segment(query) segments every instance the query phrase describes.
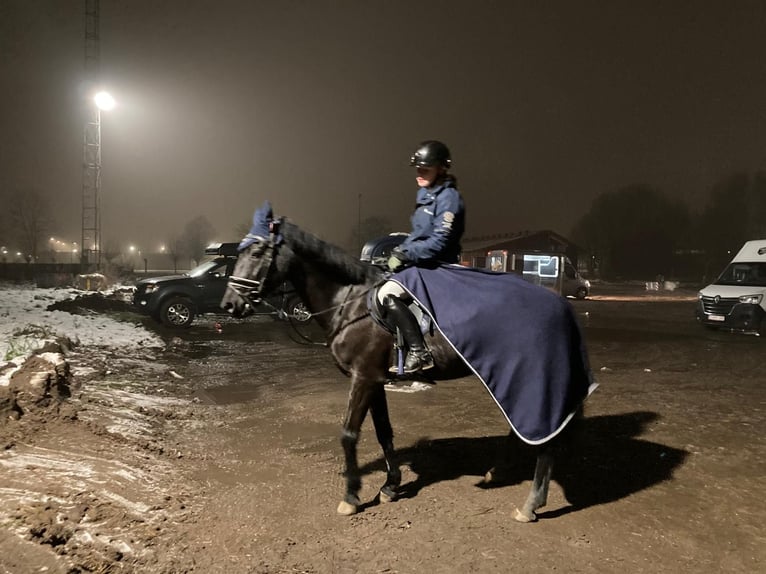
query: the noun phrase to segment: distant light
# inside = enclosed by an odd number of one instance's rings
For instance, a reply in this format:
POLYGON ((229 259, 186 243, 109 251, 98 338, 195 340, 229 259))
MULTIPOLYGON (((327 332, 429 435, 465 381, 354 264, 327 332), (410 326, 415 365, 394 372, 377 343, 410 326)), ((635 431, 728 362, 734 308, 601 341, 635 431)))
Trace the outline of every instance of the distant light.
POLYGON ((96 93, 94 97, 94 101, 99 109, 106 111, 112 110, 116 106, 116 102, 112 96, 107 91, 101 91, 96 93))

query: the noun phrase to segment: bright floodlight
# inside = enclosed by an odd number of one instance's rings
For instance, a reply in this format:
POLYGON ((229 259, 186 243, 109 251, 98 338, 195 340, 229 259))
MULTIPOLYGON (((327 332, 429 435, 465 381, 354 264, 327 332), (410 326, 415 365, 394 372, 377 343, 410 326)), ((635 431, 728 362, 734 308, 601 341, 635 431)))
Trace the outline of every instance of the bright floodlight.
POLYGON ((97 106, 101 110, 108 111, 113 109, 116 105, 116 102, 109 92, 101 91, 97 93, 95 93, 94 100, 97 106))

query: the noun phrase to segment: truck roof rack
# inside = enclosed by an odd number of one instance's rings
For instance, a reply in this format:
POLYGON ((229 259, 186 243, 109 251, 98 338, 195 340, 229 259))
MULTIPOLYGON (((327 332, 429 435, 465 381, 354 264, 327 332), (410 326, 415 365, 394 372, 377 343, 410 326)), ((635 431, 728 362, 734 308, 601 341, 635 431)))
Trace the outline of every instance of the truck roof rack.
POLYGON ((239 244, 237 243, 210 243, 205 249, 205 255, 214 255, 231 257, 235 257, 239 254, 237 248, 239 244))

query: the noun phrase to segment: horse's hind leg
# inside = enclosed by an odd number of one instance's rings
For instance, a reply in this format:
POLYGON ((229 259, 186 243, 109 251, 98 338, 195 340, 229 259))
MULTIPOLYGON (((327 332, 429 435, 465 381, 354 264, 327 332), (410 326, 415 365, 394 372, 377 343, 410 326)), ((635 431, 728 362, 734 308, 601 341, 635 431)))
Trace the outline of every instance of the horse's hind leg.
POLYGON ((393 431, 390 422, 384 386, 380 385, 374 392, 371 404, 371 413, 377 438, 382 449, 386 463, 387 472, 386 481, 379 491, 379 500, 384 503, 393 501, 397 496, 396 490, 401 483, 401 472, 395 459, 395 453, 393 443, 393 431))
POLYGON ((514 520, 525 523, 535 521, 537 518, 535 511, 547 504, 548 491, 553 469, 554 457, 552 449, 546 445, 541 447, 538 453, 532 487, 530 492, 521 510, 515 508, 513 516, 514 520))
POLYGON ((501 483, 506 480, 511 460, 511 449, 515 443, 519 441, 512 429, 502 442, 501 446, 496 454, 494 466, 485 474, 483 481, 486 485, 501 483))

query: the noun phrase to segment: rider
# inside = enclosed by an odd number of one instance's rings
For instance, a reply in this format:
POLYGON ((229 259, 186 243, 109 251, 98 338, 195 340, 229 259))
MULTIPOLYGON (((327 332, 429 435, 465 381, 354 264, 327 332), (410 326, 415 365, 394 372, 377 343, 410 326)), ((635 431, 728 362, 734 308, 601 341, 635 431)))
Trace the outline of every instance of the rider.
MULTIPOLYGON (((463 200, 457 189, 456 178, 448 172, 451 162, 450 151, 444 143, 433 139, 421 143, 411 157, 410 165, 417 168, 416 180, 420 188, 417 193, 416 209, 411 218, 412 230, 404 242, 393 250, 388 261, 389 271, 398 272, 408 266, 436 267, 440 263, 458 263, 460 253, 460 239, 463 233, 465 212, 463 200)), ((404 364, 404 373, 413 373, 433 367, 433 358, 426 345, 418 322, 408 308, 412 298, 397 282, 387 281, 378 291, 377 298, 386 310, 386 317, 396 324, 408 348, 408 352, 404 364)), ((396 372, 397 368, 392 366, 391 371, 396 372)))

